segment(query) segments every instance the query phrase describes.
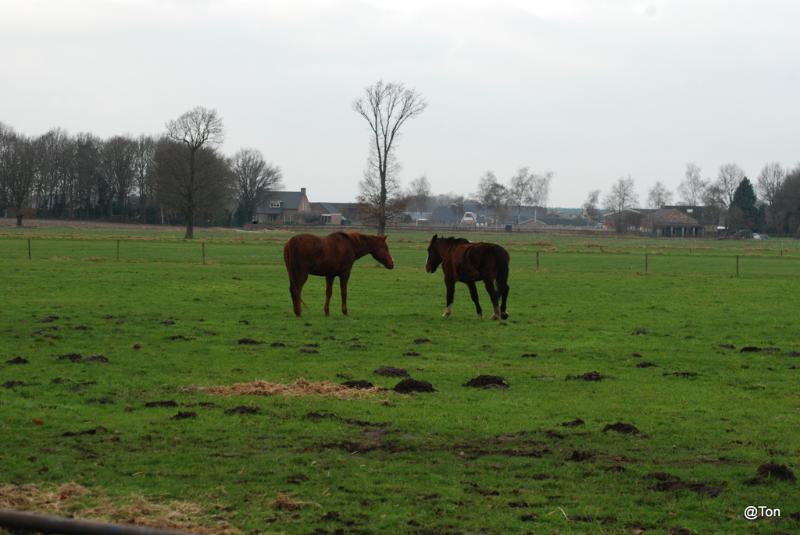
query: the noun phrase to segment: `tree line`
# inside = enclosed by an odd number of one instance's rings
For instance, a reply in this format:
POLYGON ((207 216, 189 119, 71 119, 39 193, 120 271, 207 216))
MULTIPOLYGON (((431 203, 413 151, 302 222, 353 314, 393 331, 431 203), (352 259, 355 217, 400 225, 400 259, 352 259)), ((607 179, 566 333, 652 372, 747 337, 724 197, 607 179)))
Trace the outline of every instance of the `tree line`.
MULTIPOLYGON (((792 170, 785 169, 780 163, 770 162, 763 166, 753 184, 741 167, 733 162, 719 166, 716 179, 703 178, 702 169, 695 163, 687 163, 683 181, 679 184, 677 205, 703 207, 709 219, 731 231, 742 230, 763 232, 800 237, 800 166, 792 170)), ((639 202, 633 177, 619 177, 601 200, 602 190, 591 190, 582 207, 585 215, 589 220, 599 221, 602 213, 601 207, 616 214, 639 207, 639 202)), ((646 208, 658 208, 673 204, 673 193, 659 180, 648 192, 646 208)))
POLYGON ((257 149, 241 149, 228 158, 218 150, 224 138, 223 121, 215 110, 197 107, 166 123, 164 132, 157 136, 141 135, 137 136, 119 135, 104 139, 89 133, 70 134, 58 127, 34 138, 17 132, 10 126, 0 123, 0 213, 15 217, 20 227, 25 217, 116 220, 126 222, 182 224, 186 226, 186 238, 192 238, 195 224, 239 225, 251 220, 257 207, 271 190, 280 186, 282 177, 280 168, 267 162, 257 149))

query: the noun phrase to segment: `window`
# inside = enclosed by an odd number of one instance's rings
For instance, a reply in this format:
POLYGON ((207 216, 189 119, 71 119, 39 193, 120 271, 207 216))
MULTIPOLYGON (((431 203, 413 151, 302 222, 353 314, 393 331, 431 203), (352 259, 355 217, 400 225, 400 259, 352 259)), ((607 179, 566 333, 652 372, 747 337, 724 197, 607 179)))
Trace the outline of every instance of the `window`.
POLYGON ((270 208, 281 208, 282 202, 279 200, 271 200, 269 204, 270 208))

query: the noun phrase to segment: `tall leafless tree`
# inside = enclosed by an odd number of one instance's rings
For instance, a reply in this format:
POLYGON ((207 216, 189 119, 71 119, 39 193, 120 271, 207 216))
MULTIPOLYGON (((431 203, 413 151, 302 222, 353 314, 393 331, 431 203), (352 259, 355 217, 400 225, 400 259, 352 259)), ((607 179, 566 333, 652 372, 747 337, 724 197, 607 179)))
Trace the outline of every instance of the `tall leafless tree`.
POLYGON ((657 181, 648 193, 648 207, 653 208, 660 208, 663 206, 671 204, 672 200, 672 192, 661 181, 657 181))
POLYGON ((601 190, 591 190, 588 195, 582 206, 583 216, 590 221, 597 221, 599 218, 599 212, 598 208, 600 201, 601 190))
POLYGON ((132 167, 133 167, 135 185, 138 195, 138 206, 139 214, 142 223, 147 223, 148 208, 155 197, 155 186, 154 161, 156 142, 151 136, 141 135, 135 141, 132 167))
POLYGON ((280 187, 282 176, 280 168, 266 162, 261 152, 255 149, 242 149, 235 154, 231 160, 231 170, 233 174, 239 224, 251 221, 259 204, 263 202, 268 192, 280 187))
POLYGON ((408 190, 408 196, 411 207, 415 212, 423 212, 427 210, 431 196, 432 195, 430 182, 425 174, 411 181, 408 190))
POLYGON ((136 176, 135 161, 137 146, 136 140, 123 136, 114 136, 103 143, 100 153, 100 171, 111 194, 111 201, 109 205, 109 217, 114 215, 114 204, 116 204, 116 213, 124 218, 128 216, 128 199, 134 186, 136 176))
POLYGON ((195 220, 199 208, 206 209, 206 205, 210 200, 208 195, 223 178, 211 176, 220 171, 217 160, 217 155, 214 149, 224 140, 224 132, 222 120, 215 110, 198 106, 166 124, 166 135, 168 139, 184 147, 183 152, 168 144, 162 144, 162 155, 169 154, 169 158, 165 158, 161 163, 172 162, 166 168, 159 182, 162 190, 168 193, 166 198, 176 201, 174 194, 184 195, 177 204, 185 220, 186 228, 185 239, 193 239, 195 220), (186 172, 178 173, 173 158, 183 156, 186 172), (171 188, 168 180, 178 181, 171 188), (204 169, 202 165, 209 165, 210 169, 204 169), (212 150, 202 151, 207 148, 212 150))
POLYGON ((777 162, 772 162, 764 165, 758 176, 756 186, 759 194, 763 201, 767 203, 771 207, 775 205, 776 198, 787 173, 781 164, 777 162))
POLYGON ((638 202, 638 198, 635 192, 635 186, 632 178, 629 176, 625 178, 619 178, 606 196, 604 202, 606 208, 614 212, 615 216, 615 224, 617 232, 624 232, 625 226, 624 211, 633 208, 638 202))
POLYGON ((378 226, 379 233, 381 228, 385 229, 386 222, 394 220, 407 208, 408 198, 404 196, 398 177, 400 166, 393 153, 389 153, 383 167, 383 178, 381 178, 381 169, 377 149, 371 147, 365 171, 362 179, 359 183, 359 192, 357 199, 360 206, 360 216, 365 222, 374 223, 378 226))
POLYGON ((392 82, 386 83, 381 80, 365 89, 365 95, 353 103, 354 110, 368 122, 371 134, 371 144, 373 148, 377 174, 376 178, 379 188, 376 210, 378 234, 384 234, 386 226, 386 206, 388 197, 387 178, 396 142, 403 124, 412 118, 419 116, 428 105, 420 93, 413 89, 407 89, 402 83, 392 82))
POLYGON ((6 192, 6 201, 11 209, 12 214, 16 217, 16 226, 22 226, 23 218, 32 213, 31 206, 31 198, 35 184, 37 160, 37 152, 32 140, 20 135, 11 135, 2 151, 2 161, 0 161, 0 173, 2 174, 6 192))
POLYGON ((722 192, 726 207, 729 207, 733 201, 734 194, 740 183, 745 178, 745 174, 741 167, 734 163, 729 163, 721 165, 718 172, 717 185, 722 192))
POLYGON ((702 180, 701 169, 696 163, 686 163, 685 180, 678 186, 678 192, 681 198, 681 202, 691 206, 698 206, 702 200, 703 193, 707 185, 706 181, 702 180))

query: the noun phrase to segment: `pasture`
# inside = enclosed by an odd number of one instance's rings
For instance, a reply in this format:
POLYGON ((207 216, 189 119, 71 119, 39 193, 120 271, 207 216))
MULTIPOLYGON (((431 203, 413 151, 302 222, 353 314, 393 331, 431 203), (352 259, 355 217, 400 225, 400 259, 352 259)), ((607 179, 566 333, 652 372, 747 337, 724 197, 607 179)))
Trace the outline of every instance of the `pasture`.
MULTIPOLYGON (((202 265, 200 244, 181 241, 179 230, 46 228, 0 230, 0 271, 3 291, 0 317, 0 508, 13 503, 77 516, 157 523, 248 533, 786 533, 800 530, 800 495, 797 481, 779 479, 785 472, 756 475, 760 465, 773 462, 800 473, 800 363, 799 244, 795 241, 740 242, 688 241, 533 234, 495 234, 485 237, 503 244, 511 254, 509 321, 478 320, 465 285, 457 286, 453 316, 443 320, 444 290, 441 274, 424 271, 428 233, 389 233, 396 268, 389 272, 367 256, 355 264, 349 286, 349 317, 340 315, 337 286, 328 318, 323 317, 324 279, 312 277, 305 286, 303 318, 293 317, 282 251, 288 232, 199 231, 207 253, 202 265), (433 385, 435 392, 404 394, 386 390, 353 397, 217 395, 198 388, 263 380, 276 383, 364 380, 390 390, 404 377, 374 374, 380 367, 395 367, 433 385), (502 376, 509 388, 472 388, 463 385, 478 375, 502 376), (748 504, 780 508, 781 518, 743 519, 748 504), (81 486, 74 499, 36 499, 71 481, 81 486), (740 255, 740 276, 735 276, 735 256, 740 255)), ((488 298, 481 289, 481 303, 490 310, 488 298)))

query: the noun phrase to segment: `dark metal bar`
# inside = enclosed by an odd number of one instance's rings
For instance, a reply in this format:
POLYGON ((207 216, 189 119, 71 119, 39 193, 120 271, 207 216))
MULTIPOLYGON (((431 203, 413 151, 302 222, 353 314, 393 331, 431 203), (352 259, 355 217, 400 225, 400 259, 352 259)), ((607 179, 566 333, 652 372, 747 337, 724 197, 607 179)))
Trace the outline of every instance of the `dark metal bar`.
POLYGON ((205 265, 206 263, 205 244, 205 242, 201 242, 202 254, 202 264, 205 265))
POLYGON ((119 261, 120 251, 120 240, 116 240, 116 260, 119 261))
POLYGON ((536 253, 536 271, 539 271, 540 265, 540 253, 538 250, 536 253))
POLYGON ((99 522, 73 519, 42 514, 5 509, 0 509, 0 527, 36 533, 53 534, 116 535, 189 535, 189 532, 178 531, 169 529, 152 528, 130 525, 111 524, 99 522))
POLYGON ((27 240, 28 250, 28 257, 30 261, 31 259, 31 240, 29 239, 27 240))
POLYGON ((739 277, 739 255, 736 255, 736 276, 739 277))
POLYGON ((645 256, 645 272, 647 275, 649 267, 649 265, 648 267, 649 261, 648 263, 649 257, 648 253, 646 253, 645 256))

